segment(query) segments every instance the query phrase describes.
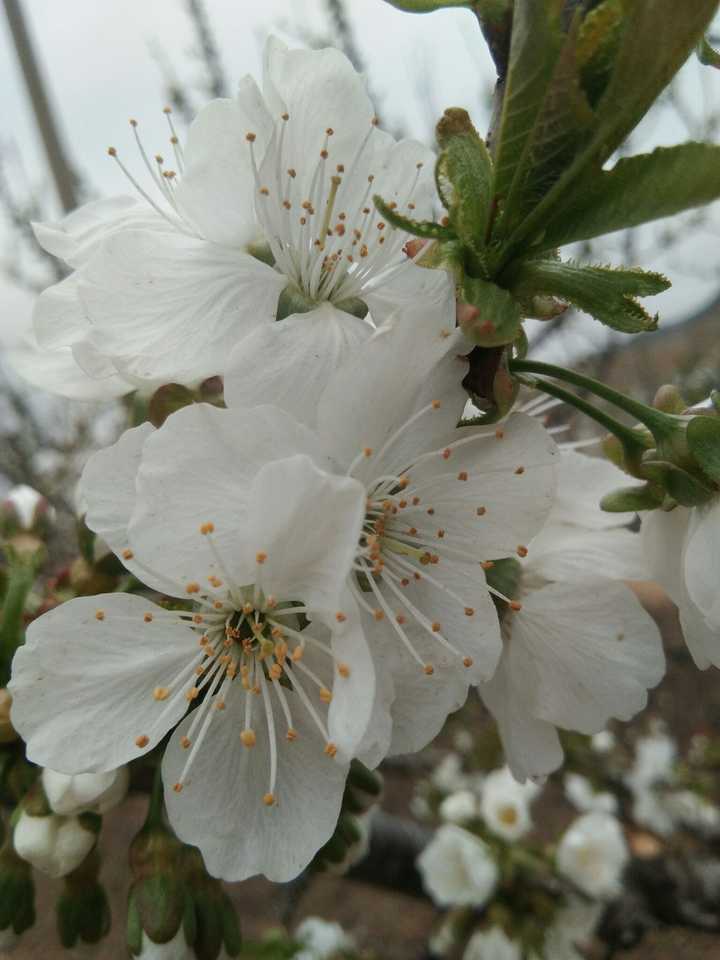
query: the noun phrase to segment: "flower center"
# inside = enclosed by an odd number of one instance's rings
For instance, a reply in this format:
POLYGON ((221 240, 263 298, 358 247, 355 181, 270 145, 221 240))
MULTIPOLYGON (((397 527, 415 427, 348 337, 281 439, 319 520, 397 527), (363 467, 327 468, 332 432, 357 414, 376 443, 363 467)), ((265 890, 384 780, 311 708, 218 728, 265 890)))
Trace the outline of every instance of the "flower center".
MULTIPOLYGON (((298 161, 308 163, 308 158, 291 157, 288 152, 286 130, 293 121, 285 112, 260 166, 255 153, 256 134, 246 133, 257 190, 256 213, 274 257, 276 267, 310 303, 329 301, 356 314, 365 293, 384 283, 412 262, 402 251, 408 235, 381 220, 372 201, 376 176, 372 169, 376 120, 357 146, 354 156, 333 156, 334 129, 326 128, 323 146, 308 177, 298 176, 298 161)), ((400 205, 410 211, 416 207, 412 199, 423 166, 420 162, 400 205)))
MULTIPOLYGON (((193 717, 179 744, 189 753, 174 790, 180 794, 210 728, 225 709, 228 696, 244 697, 244 721, 238 737, 244 749, 254 748, 259 741, 252 721, 258 711, 264 714, 269 754, 269 782, 262 801, 269 807, 275 804, 278 767, 278 727, 284 725, 286 741, 295 742, 299 735, 292 718, 297 709, 306 713, 322 739, 324 753, 332 759, 338 751, 328 734, 324 713, 333 696, 321 674, 329 674, 324 665, 311 667, 304 660, 307 650, 326 658, 341 678, 349 677, 349 666, 336 660, 331 649, 307 623, 308 608, 298 600, 279 600, 263 590, 263 568, 268 556, 260 550, 257 554, 255 584, 241 587, 234 583, 213 539, 214 524, 208 521, 200 527, 224 579, 214 573, 207 576, 208 588, 195 581, 187 583, 184 590, 195 603, 194 611, 168 611, 162 615, 199 633, 199 651, 166 685, 154 688, 153 697, 168 712, 184 696, 193 717)), ((135 738, 140 748, 148 746, 147 736, 135 738)), ((145 614, 145 623, 159 615, 145 614)), ((346 617, 338 611, 338 623, 346 617)))

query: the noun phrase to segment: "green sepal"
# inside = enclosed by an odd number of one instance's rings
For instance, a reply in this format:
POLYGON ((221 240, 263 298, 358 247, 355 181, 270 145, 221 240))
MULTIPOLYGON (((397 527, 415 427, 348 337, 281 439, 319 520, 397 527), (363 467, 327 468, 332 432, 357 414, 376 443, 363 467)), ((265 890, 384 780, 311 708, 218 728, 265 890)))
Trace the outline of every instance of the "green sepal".
POLYGON ((663 491, 655 485, 648 483, 642 486, 634 486, 622 488, 606 494, 600 501, 600 506, 603 511, 616 513, 635 512, 658 509, 664 500, 663 491))
POLYGON ((128 903, 127 944, 132 955, 137 955, 141 952, 143 931, 153 943, 163 944, 172 940, 182 925, 186 942, 191 945, 195 942, 196 924, 193 903, 183 881, 169 872, 149 874, 136 882, 130 890, 128 903))
POLYGON ((493 188, 493 166, 488 150, 472 123, 466 110, 459 108, 448 108, 436 126, 436 133, 441 152, 436 165, 436 181, 440 195, 449 212, 451 227, 463 244, 471 249, 476 256, 481 256, 486 242, 492 206, 493 188))
POLYGON ((360 791, 376 799, 380 797, 383 789, 383 779, 380 774, 368 768, 357 759, 353 759, 351 762, 347 780, 347 785, 352 788, 360 791))
POLYGON ((18 856, 7 840, 0 854, 0 931, 11 929, 16 935, 20 935, 35 924, 35 892, 32 867, 18 856))
POLYGON ((208 874, 198 848, 184 846, 182 854, 182 868, 186 885, 193 902, 196 930, 193 942, 193 951, 197 960, 217 960, 223 950, 229 957, 236 957, 240 952, 242 941, 238 919, 235 910, 220 881, 208 874))
POLYGON ((653 152, 622 159, 609 171, 596 171, 575 191, 571 202, 563 205, 562 210, 547 223, 540 242, 541 248, 551 248, 632 227, 709 203, 720 197, 720 146, 706 143, 687 142, 670 148, 657 148, 653 152))
MULTIPOLYGON (((522 577, 522 565, 516 558, 511 557, 493 561, 492 566, 485 570, 486 583, 493 588, 511 600, 515 599, 518 593, 522 577)), ((508 605, 494 596, 494 601, 504 609, 508 605)))
POLYGON ((686 438, 688 446, 693 457, 709 480, 720 485, 720 418, 713 416, 696 416, 688 423, 686 431, 686 438))
POLYGON ((419 237, 428 239, 445 240, 455 240, 455 234, 449 227, 432 221, 419 221, 403 216, 385 202, 378 194, 372 198, 376 208, 387 221, 397 228, 419 237))
POLYGON ((109 902, 105 889, 95 877, 80 876, 84 865, 79 870, 65 878, 64 889, 59 896, 56 906, 56 915, 59 938, 65 948, 72 948, 79 942, 91 944, 97 943, 110 932, 111 924, 111 914, 109 902))
POLYGON ((477 317, 462 325, 463 332, 472 343, 484 347, 495 347, 510 343, 517 339, 522 328, 522 315, 520 305, 511 293, 491 282, 466 276, 463 281, 460 292, 459 299, 474 306, 478 311, 477 317))
POLYGON ((174 383, 164 385, 154 392, 148 406, 148 418, 154 427, 159 429, 171 414, 195 402, 194 393, 184 385, 174 383))
POLYGON ((611 328, 626 333, 634 333, 653 330, 657 328, 657 316, 652 318, 634 297, 654 295, 668 289, 670 282, 662 275, 633 268, 616 268, 579 264, 573 261, 537 260, 525 260, 515 271, 509 271, 511 288, 516 297, 543 294, 567 300, 611 328))
POLYGON ((703 37, 698 44, 696 50, 698 58, 702 64, 720 69, 720 54, 709 42, 706 37, 703 37))
POLYGON ((664 483, 668 494, 682 506, 691 507, 702 505, 712 498, 716 491, 704 484, 701 479, 672 463, 664 463, 665 468, 664 483))

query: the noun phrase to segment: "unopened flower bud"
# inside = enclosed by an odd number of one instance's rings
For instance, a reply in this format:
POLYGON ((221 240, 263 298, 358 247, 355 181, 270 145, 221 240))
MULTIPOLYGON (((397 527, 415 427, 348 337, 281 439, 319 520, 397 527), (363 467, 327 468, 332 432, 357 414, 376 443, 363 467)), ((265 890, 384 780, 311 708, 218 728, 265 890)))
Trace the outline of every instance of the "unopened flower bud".
POLYGON ((53 878, 62 877, 74 870, 80 865, 95 845, 97 837, 93 822, 86 817, 62 817, 52 814, 41 816, 32 815, 23 810, 15 826, 14 835, 14 843, 17 854, 40 871, 53 878))
POLYGON ((129 775, 127 767, 123 767, 104 773, 91 773, 72 775, 63 774, 46 767, 42 773, 42 784, 49 804, 53 812, 65 816, 70 816, 88 811, 103 814, 122 802, 127 792, 129 775))
POLYGON ((132 956, 155 960, 190 959, 193 955, 191 947, 196 937, 195 913, 191 897, 181 871, 182 843, 163 825, 159 811, 161 806, 158 793, 152 801, 148 821, 134 839, 130 848, 130 864, 134 879, 129 895, 127 922, 127 945, 132 956))
POLYGON ((22 484, 12 488, 2 503, 2 525, 4 536, 11 536, 19 532, 43 534, 54 519, 54 510, 43 495, 29 486, 22 484))

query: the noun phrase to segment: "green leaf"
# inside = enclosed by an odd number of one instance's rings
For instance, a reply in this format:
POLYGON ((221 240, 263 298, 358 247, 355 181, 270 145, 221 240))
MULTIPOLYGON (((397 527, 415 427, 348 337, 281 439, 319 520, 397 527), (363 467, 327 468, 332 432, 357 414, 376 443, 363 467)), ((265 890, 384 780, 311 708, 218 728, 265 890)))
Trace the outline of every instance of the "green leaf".
POLYGON ((403 11, 417 13, 427 13, 447 7, 473 7, 473 0, 386 0, 387 3, 403 11))
POLYGON ((701 63, 715 68, 720 70, 720 53, 714 49, 704 36, 697 46, 697 55, 701 63))
POLYGON ((508 191, 501 199, 504 211, 503 229, 507 231, 524 218, 538 203, 591 137, 595 118, 580 84, 577 57, 577 39, 580 20, 576 17, 556 59, 551 76, 508 191))
POLYGON ((451 240, 455 238, 453 231, 446 226, 430 221, 417 221, 397 213, 395 209, 387 204, 379 195, 375 195, 373 199, 375 206, 384 218, 394 226, 416 236, 430 239, 451 240))
POLYGON ((703 34, 717 7, 717 0, 691 0, 681 5, 675 0, 623 0, 625 15, 610 77, 605 90, 597 105, 594 128, 592 137, 534 209, 517 227, 504 248, 505 262, 517 256, 529 239, 541 234, 550 213, 556 218, 573 202, 577 183, 600 171, 602 166, 637 124, 683 64, 703 34))
POLYGON ((715 483, 720 483, 720 418, 712 416, 696 416, 688 424, 686 434, 688 445, 694 458, 700 466, 706 476, 715 483))
POLYGON ((482 256, 492 204, 492 187, 493 173, 492 162, 484 142, 475 129, 467 112, 459 107, 447 109, 437 125, 436 133, 441 152, 436 167, 436 178, 439 192, 449 212, 451 225, 458 238, 478 256, 482 256))
POLYGON ((542 294, 556 296, 569 301, 604 324, 624 333, 634 333, 656 329, 658 317, 651 317, 633 297, 654 295, 670 287, 669 281, 659 274, 632 269, 580 265, 572 261, 560 262, 553 260, 527 260, 519 267, 510 286, 514 295, 524 297, 542 294))
POLYGON ((622 0, 605 0, 586 15, 581 27, 578 42, 577 57, 583 89, 592 105, 596 103, 605 89, 612 71, 612 66, 622 31, 623 5, 622 0))
POLYGON ((527 145, 550 82, 563 41, 559 17, 562 0, 517 0, 514 7, 509 66, 497 134, 493 141, 493 151, 495 159, 495 192, 504 203, 523 160, 527 145))
POLYGON ((476 278, 464 277, 459 299, 474 306, 478 314, 462 325, 463 332, 475 344, 485 347, 499 346, 514 341, 522 331, 522 316, 520 306, 509 292, 493 283, 476 278))
POLYGON ((572 205, 550 221, 542 238, 542 246, 550 249, 567 243, 588 239, 631 227, 709 203, 720 197, 720 146, 691 142, 668 148, 659 148, 651 153, 620 160, 611 171, 596 173, 587 181, 584 189, 575 195, 572 205))

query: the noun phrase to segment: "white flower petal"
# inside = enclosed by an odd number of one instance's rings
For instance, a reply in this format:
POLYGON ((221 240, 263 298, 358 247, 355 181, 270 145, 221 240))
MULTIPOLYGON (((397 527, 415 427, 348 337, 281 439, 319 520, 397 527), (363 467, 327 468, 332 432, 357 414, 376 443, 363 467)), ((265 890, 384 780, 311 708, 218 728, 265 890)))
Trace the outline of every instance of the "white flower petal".
MULTIPOLYGON (((266 596, 301 599, 312 610, 325 612, 332 617, 341 609, 341 598, 354 558, 365 513, 366 496, 363 486, 352 478, 335 476, 318 469, 307 455, 298 455, 262 466, 254 479, 248 497, 247 540, 254 572, 256 555, 261 552, 267 556, 258 570, 259 585, 266 596)), ((239 583, 258 582, 248 578, 239 583)), ((244 534, 235 529, 236 539, 244 534)))
POLYGON ((214 99, 200 111, 190 126, 184 152, 185 168, 175 192, 175 197, 182 212, 199 230, 206 239, 232 247, 241 247, 253 240, 258 232, 254 216, 253 199, 256 190, 246 133, 255 133, 255 148, 261 158, 273 134, 274 120, 270 115, 254 80, 248 76, 241 81, 236 99, 214 99))
MULTIPOLYGON (((200 533, 201 526, 209 521, 214 524, 213 542, 222 558, 231 565, 235 555, 239 532, 247 529, 247 511, 250 483, 263 464, 301 452, 311 454, 318 449, 318 442, 311 433, 281 410, 271 407, 258 407, 251 410, 222 410, 206 404, 196 404, 178 411, 146 441, 137 481, 137 508, 129 529, 129 539, 136 554, 149 568, 160 570, 170 579, 180 583, 205 582, 208 575, 213 574, 225 579, 210 541, 200 533)), ((230 574, 239 576, 241 571, 230 568, 230 574)))
POLYGON ((649 580, 650 576, 644 556, 641 538, 638 534, 624 528, 590 529, 577 526, 554 524, 550 520, 530 545, 528 558, 524 568, 528 574, 549 581, 571 582, 600 574, 611 579, 649 580))
POLYGON ((278 297, 285 280, 269 266, 239 251, 168 230, 128 230, 110 235, 83 269, 80 281, 80 294, 92 326, 91 340, 101 352, 114 359, 122 371, 137 378, 187 383, 221 373, 232 348, 254 325, 270 321, 274 316, 278 297))
POLYGON ((72 348, 65 347, 54 350, 42 350, 28 337, 24 342, 7 352, 7 358, 14 371, 24 380, 38 388, 70 399, 86 401, 109 400, 122 396, 134 390, 134 385, 115 372, 102 380, 89 377, 75 359, 72 348))
POLYGON ((488 846, 476 836, 455 825, 444 825, 437 830, 432 840, 416 860, 422 877, 424 887, 438 906, 483 906, 490 898, 498 882, 498 870, 488 846))
POLYGON ((41 293, 36 301, 33 313, 33 326, 38 345, 42 349, 52 349, 71 346, 74 342, 87 334, 90 326, 85 309, 79 298, 78 281, 78 273, 73 273, 60 282, 48 287, 41 293))
POLYGON ((514 776, 521 782, 529 778, 545 776, 560 767, 563 761, 563 752, 556 729, 553 725, 532 715, 523 699, 523 693, 515 683, 513 674, 509 667, 507 649, 492 680, 478 686, 478 693, 495 720, 505 753, 506 760, 514 776))
POLYGON ((360 143, 371 128, 374 110, 366 92, 364 82, 345 55, 335 48, 316 50, 291 50, 272 36, 266 44, 263 92, 272 116, 279 117, 284 111, 290 115, 285 134, 283 167, 294 167, 298 173, 297 192, 309 198, 311 180, 326 139, 326 130, 333 130, 328 147, 332 164, 344 164, 349 172, 360 143))
POLYGON ((555 467, 557 448, 551 437, 538 422, 521 414, 512 416, 497 429, 479 428, 459 428, 445 440, 452 454, 445 460, 440 449, 437 456, 422 461, 411 470, 412 488, 420 494, 424 504, 434 509, 432 524, 445 530, 448 541, 456 538, 474 544, 472 556, 489 561, 515 554, 518 547, 526 546, 542 525, 552 505, 555 489, 555 467), (479 438, 453 448, 451 442, 473 437, 479 438))
POLYGON ((720 571, 720 497, 716 499, 706 506, 695 508, 691 513, 683 559, 684 575, 690 600, 696 605, 710 629, 715 630, 720 636, 720 591, 718 591, 718 571, 720 571))
MULTIPOLYGON (((489 930, 482 930, 475 933, 468 942, 462 960, 522 960, 521 945, 509 939, 501 928, 493 927, 489 930)), ((553 953, 553 960, 558 960, 553 953)))
POLYGON ((591 456, 568 449, 562 449, 558 471, 558 484, 557 497, 548 520, 550 524, 571 524, 587 529, 603 529, 627 525, 632 515, 609 513, 601 510, 599 504, 603 496, 619 487, 627 486, 628 478, 626 474, 604 457, 591 456))
POLYGON ((627 587, 620 583, 599 579, 573 585, 553 584, 532 593, 525 600, 521 611, 513 615, 508 666, 531 714, 554 724, 588 734, 602 730, 610 717, 627 720, 644 707, 647 701, 647 689, 657 685, 664 673, 664 656, 657 627, 627 587))
POLYGON ((250 407, 263 403, 271 403, 291 413, 299 421, 314 427, 319 398, 332 374, 348 359, 352 362, 352 354, 374 331, 369 323, 337 309, 328 302, 307 313, 294 314, 279 322, 261 325, 240 341, 233 350, 224 376, 226 404, 234 408, 250 407))
POLYGON ((589 896, 595 898, 612 897, 620 891, 621 874, 629 858, 628 850, 620 824, 615 817, 605 813, 593 812, 582 816, 575 820, 563 835, 557 849, 557 865, 559 870, 589 896))
POLYGON ((100 772, 114 769, 152 749, 185 711, 188 703, 183 696, 164 703, 153 698, 154 689, 166 686, 199 652, 196 634, 189 627, 170 621, 167 612, 144 598, 118 593, 73 599, 49 611, 29 626, 26 641, 14 658, 11 684, 13 724, 27 741, 28 756, 36 763, 67 773, 100 772), (147 623, 145 614, 151 614, 153 619, 147 623), (58 722, 58 711, 62 712, 62 722, 58 722))
POLYGON ((243 748, 238 735, 244 727, 244 697, 233 689, 228 697, 226 709, 215 714, 207 736, 192 765, 181 793, 172 788, 179 781, 189 753, 179 745, 192 720, 188 716, 174 732, 162 763, 166 802, 171 824, 184 842, 199 846, 210 874, 233 882, 260 873, 277 882, 286 882, 296 877, 335 830, 348 767, 324 754, 324 742, 306 712, 294 703, 293 724, 298 736, 292 743, 284 738, 284 719, 273 696, 278 753, 278 773, 275 791, 276 803, 267 807, 263 802, 269 774, 268 729, 261 700, 253 704, 253 726, 258 740, 253 748, 243 748))
POLYGON ((77 268, 87 261, 104 237, 115 230, 123 227, 152 225, 159 222, 160 217, 148 204, 135 197, 121 195, 89 202, 74 210, 57 223, 47 222, 37 222, 32 224, 36 239, 46 251, 62 259, 71 266, 77 268))

